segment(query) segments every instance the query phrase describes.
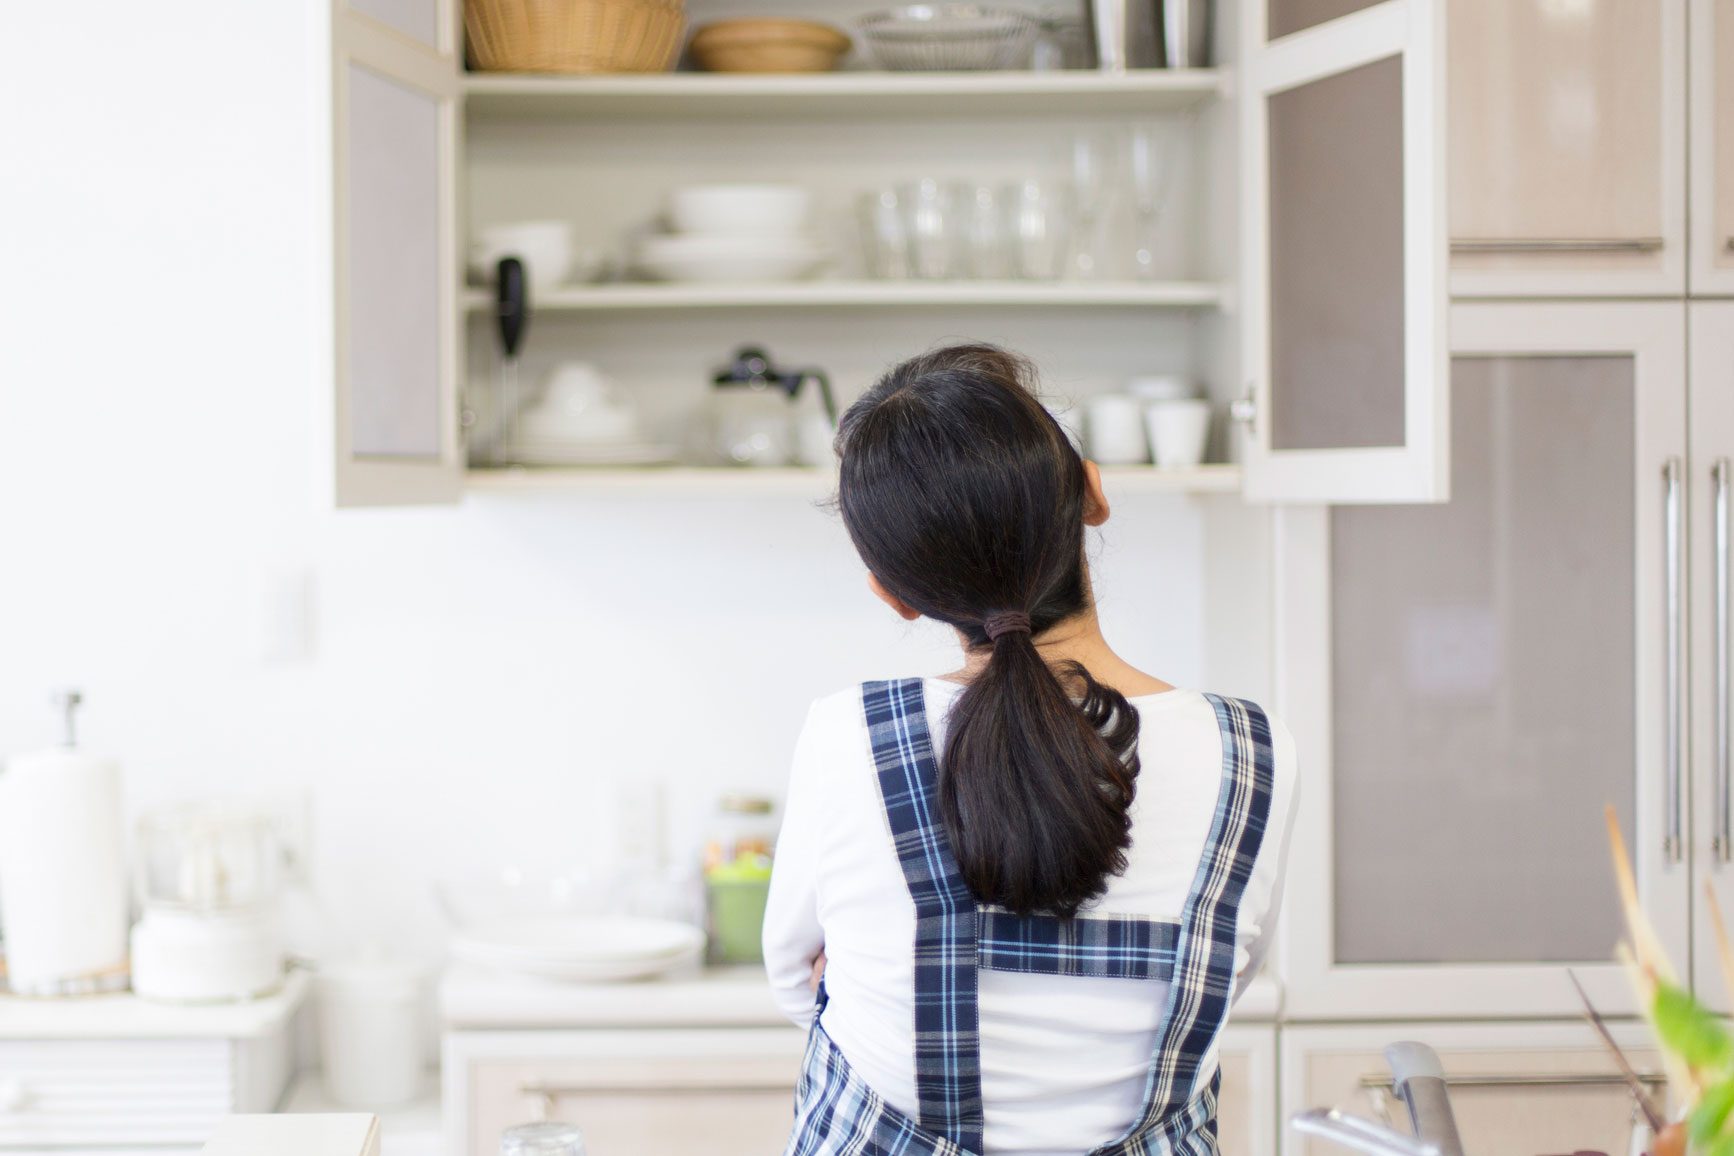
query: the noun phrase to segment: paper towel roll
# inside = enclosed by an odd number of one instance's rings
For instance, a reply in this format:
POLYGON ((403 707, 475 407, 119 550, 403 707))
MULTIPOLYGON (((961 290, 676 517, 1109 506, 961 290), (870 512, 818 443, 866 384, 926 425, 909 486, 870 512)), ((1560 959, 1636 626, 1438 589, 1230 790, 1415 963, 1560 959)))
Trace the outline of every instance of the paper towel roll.
POLYGON ((105 973, 125 976, 128 932, 128 885, 124 847, 120 773, 117 763, 65 748, 14 756, 0 770, 0 928, 4 929, 9 985, 25 994, 58 994, 71 983, 105 973))

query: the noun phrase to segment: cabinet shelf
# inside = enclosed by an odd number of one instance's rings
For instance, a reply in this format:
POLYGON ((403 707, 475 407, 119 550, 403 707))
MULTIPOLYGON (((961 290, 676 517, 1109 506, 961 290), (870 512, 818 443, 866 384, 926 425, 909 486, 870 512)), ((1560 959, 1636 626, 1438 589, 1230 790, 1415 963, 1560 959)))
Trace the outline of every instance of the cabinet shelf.
POLYGON ((645 75, 553 76, 512 74, 469 74, 463 83, 466 110, 475 119, 556 118, 566 120, 674 119, 739 120, 778 118, 817 120, 982 115, 1025 118, 1038 115, 1143 114, 1183 110, 1222 94, 1225 79, 1214 69, 1137 70, 1115 75, 1091 71, 916 73, 866 71, 799 75, 672 73, 645 75))
MULTIPOLYGON (((482 493, 558 493, 629 492, 677 494, 687 496, 710 493, 721 496, 786 495, 818 499, 833 493, 837 479, 832 471, 798 467, 745 469, 686 467, 596 468, 535 468, 471 469, 466 476, 469 490, 482 493)), ((1108 495, 1237 493, 1241 487, 1241 467, 1233 464, 1209 464, 1191 468, 1161 469, 1148 466, 1103 467, 1104 487, 1108 495)))
MULTIPOLYGON (((1036 307, 1218 308, 1223 303, 1223 287, 1209 282, 1106 282, 1092 283, 1016 281, 818 281, 752 284, 610 284, 566 287, 531 297, 533 310, 555 312, 588 312, 681 309, 967 307, 1029 306, 1036 307)), ((469 311, 487 311, 494 301, 489 289, 465 289, 463 303, 469 311)))

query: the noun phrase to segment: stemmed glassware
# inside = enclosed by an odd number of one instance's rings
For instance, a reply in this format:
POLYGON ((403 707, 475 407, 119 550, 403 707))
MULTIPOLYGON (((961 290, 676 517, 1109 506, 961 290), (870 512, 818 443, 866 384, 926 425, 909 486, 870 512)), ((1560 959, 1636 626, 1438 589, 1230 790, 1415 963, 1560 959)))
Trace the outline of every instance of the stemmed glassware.
POLYGON ((1108 151, 1100 140, 1090 135, 1080 135, 1072 141, 1072 179, 1076 237, 1071 260, 1071 276, 1087 281, 1102 276, 1100 234, 1108 193, 1108 151))
POLYGON ((1138 281, 1157 280, 1156 243, 1160 221, 1168 199, 1171 183, 1171 153, 1167 140, 1152 127, 1145 125, 1132 129, 1129 152, 1130 184, 1133 206, 1134 248, 1134 276, 1138 281))

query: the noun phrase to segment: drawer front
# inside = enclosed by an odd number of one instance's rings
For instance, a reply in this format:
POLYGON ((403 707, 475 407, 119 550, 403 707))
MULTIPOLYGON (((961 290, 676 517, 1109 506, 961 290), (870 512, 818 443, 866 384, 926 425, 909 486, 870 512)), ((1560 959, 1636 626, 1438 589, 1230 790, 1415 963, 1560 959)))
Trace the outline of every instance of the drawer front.
POLYGON ((782 1150, 793 1119, 793 1092, 804 1047, 802 1035, 789 1029, 686 1031, 520 1033, 545 1039, 527 1040, 526 1055, 499 1054, 511 1047, 489 1046, 496 1055, 468 1061, 468 1152, 492 1156, 505 1127, 538 1119, 557 1119, 581 1126, 590 1156, 634 1156, 646 1152, 705 1152, 709 1156, 757 1156, 782 1150))
MULTIPOLYGON (((1441 1056, 1465 1149, 1481 1156, 1534 1156, 1538 1153, 1583 1151, 1630 1152, 1641 1121, 1610 1057, 1588 1029, 1562 1023, 1532 1026, 1501 1024, 1478 1029, 1462 1025, 1379 1028, 1377 1040, 1355 1035, 1369 1029, 1303 1029, 1284 1032, 1285 1073, 1294 1093, 1284 1107, 1285 1119, 1301 1108, 1334 1106, 1358 1115, 1388 1119, 1407 1131, 1405 1108, 1389 1092, 1389 1071, 1382 1053, 1382 1043, 1411 1038, 1433 1045, 1441 1056)), ((1659 1073, 1659 1054, 1644 1045, 1642 1030, 1621 1025, 1621 1043, 1639 1073, 1659 1073)), ((1289 1132, 1284 1149, 1288 1156, 1332 1156, 1337 1149, 1323 1142, 1305 1140, 1289 1132)))
POLYGON ((43 1147, 202 1142, 218 1120, 233 1110, 232 1047, 226 1039, 167 1041, 0 1040, 0 1151, 43 1147))

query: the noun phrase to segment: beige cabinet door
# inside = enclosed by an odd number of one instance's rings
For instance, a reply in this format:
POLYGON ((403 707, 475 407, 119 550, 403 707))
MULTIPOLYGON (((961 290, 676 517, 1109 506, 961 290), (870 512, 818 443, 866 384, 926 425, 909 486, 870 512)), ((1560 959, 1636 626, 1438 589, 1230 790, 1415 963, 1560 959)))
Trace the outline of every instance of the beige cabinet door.
POLYGON ((1695 296, 1734 296, 1734 0, 1691 0, 1690 74, 1691 238, 1690 293, 1695 296))
POLYGON ((461 491, 462 457, 457 390, 459 355, 456 172, 460 127, 459 63, 454 10, 450 0, 334 0, 331 11, 334 349, 330 486, 335 505, 352 506, 455 502, 461 491))
POLYGON ((758 1156, 783 1149, 793 1120, 793 1094, 806 1038, 792 1027, 703 1030, 461 1032, 448 1037, 445 1064, 447 1122, 452 1151, 488 1156, 497 1151, 501 1132, 512 1125, 547 1119, 573 1122, 583 1130, 589 1156, 636 1156, 643 1153, 703 1152, 715 1156, 758 1156))
MULTIPOLYGON (((1580 1151, 1621 1153, 1641 1151, 1633 1143, 1648 1137, 1613 1061, 1587 1025, 1564 1023, 1510 1023, 1502 1024, 1395 1024, 1378 1027, 1285 1027, 1282 1037, 1284 1156, 1331 1156, 1341 1150, 1295 1133, 1285 1122, 1297 1112, 1313 1107, 1335 1107, 1409 1132, 1404 1106, 1392 1094, 1383 1048, 1394 1041, 1415 1040, 1432 1046, 1440 1055, 1465 1150, 1480 1156, 1523 1156, 1580 1151)), ((1641 1076, 1659 1078, 1659 1059, 1641 1026, 1625 1024, 1612 1029, 1641 1076)))
POLYGON ((1597 296, 1680 295, 1685 286, 1685 0, 1600 4, 1584 0, 1451 0, 1448 6, 1449 208, 1452 244, 1452 292, 1459 296, 1597 296))
POLYGON ((1220 1046, 1221 1082, 1218 1103, 1218 1135, 1220 1152, 1237 1156, 1275 1156, 1277 1149, 1276 1026, 1231 1024, 1224 1032, 1220 1046))

